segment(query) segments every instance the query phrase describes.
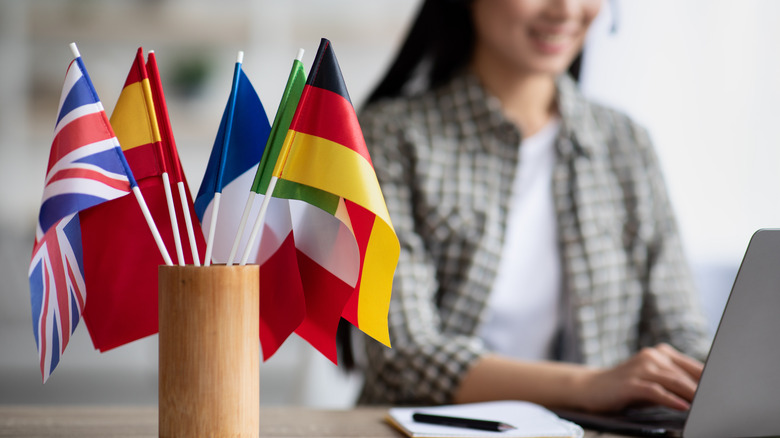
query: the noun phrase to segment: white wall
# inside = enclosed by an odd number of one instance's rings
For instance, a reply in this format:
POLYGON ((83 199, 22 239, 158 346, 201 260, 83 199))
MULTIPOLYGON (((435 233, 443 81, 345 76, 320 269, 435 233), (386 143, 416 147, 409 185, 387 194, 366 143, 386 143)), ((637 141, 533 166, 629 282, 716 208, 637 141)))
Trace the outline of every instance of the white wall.
POLYGON ((617 32, 609 33, 610 16, 601 17, 591 35, 584 80, 585 91, 599 100, 625 110, 650 129, 661 159, 690 254, 701 263, 738 263, 751 235, 758 227, 780 227, 780 204, 777 196, 780 185, 780 135, 776 127, 780 118, 780 54, 776 48, 780 37, 780 3, 769 0, 730 1, 726 0, 656 0, 652 1, 618 1, 616 10, 617 32))

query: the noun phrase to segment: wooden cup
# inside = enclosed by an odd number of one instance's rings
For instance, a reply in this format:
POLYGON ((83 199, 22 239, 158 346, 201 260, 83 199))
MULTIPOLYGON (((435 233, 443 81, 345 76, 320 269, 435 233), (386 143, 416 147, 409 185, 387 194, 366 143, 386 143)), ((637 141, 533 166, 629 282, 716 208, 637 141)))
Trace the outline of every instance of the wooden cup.
POLYGON ((207 267, 185 266, 160 266, 158 270, 159 324, 159 437, 259 437, 259 269, 257 265, 235 266, 214 265, 207 267))

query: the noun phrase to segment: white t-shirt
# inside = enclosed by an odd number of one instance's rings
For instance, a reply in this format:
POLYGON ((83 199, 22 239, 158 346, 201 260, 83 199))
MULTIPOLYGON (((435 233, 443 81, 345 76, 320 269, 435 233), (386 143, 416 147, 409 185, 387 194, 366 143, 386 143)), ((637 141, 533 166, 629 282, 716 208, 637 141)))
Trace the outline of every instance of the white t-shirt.
POLYGON ((560 121, 556 118, 533 136, 523 139, 519 151, 519 160, 507 220, 504 246, 496 279, 486 307, 483 322, 479 334, 490 349, 503 355, 530 360, 550 359, 560 317, 561 283, 561 265, 557 237, 556 215, 552 192, 552 174, 555 162, 555 151, 554 142, 560 127, 560 121))

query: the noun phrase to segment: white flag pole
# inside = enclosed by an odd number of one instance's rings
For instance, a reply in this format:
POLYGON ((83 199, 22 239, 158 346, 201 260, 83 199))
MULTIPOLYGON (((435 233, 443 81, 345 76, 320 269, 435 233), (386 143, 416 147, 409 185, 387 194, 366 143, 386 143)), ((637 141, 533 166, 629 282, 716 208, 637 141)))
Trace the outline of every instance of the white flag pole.
POLYGON ((75 58, 77 58, 81 57, 80 53, 75 42, 73 42, 69 44, 69 46, 75 58))
POLYGON ((247 263, 250 253, 259 232, 263 224, 273 191, 278 180, 277 176, 272 176, 269 183, 264 199, 250 235, 243 253, 242 258, 239 264, 242 266, 247 263))
POLYGON ((234 263, 236 255, 238 251, 238 247, 245 228, 255 199, 257 195, 257 193, 251 190, 250 191, 242 216, 237 233, 236 234, 226 265, 230 266, 234 263))
MULTIPOLYGON (((162 175, 163 183, 172 230, 174 238, 175 247, 179 266, 184 266, 186 263, 184 257, 177 217, 173 201, 173 197, 168 173, 164 172, 162 175)), ((183 203, 183 207, 187 206, 183 203)))
POLYGON ((198 251, 192 219, 188 206, 188 199, 186 193, 186 189, 183 182, 179 181, 177 185, 180 197, 183 213, 188 235, 194 266, 201 266, 198 251))
POLYGON ((132 190, 142 211, 142 212, 160 252, 167 266, 172 266, 173 263, 164 244, 141 192, 139 187, 135 185, 132 190))
POLYGON ((214 200, 208 237, 205 257, 204 258, 204 266, 210 266, 213 249, 213 245, 220 204, 221 196, 221 192, 215 192, 214 196, 214 200))

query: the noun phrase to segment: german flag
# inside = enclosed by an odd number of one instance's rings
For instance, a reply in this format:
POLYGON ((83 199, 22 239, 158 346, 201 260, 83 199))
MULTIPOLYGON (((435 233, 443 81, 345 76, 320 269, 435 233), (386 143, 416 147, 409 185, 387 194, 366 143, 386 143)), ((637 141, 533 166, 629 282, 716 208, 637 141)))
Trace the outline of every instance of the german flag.
POLYGON ((295 229, 295 238, 306 299, 307 317, 296 332, 336 363, 335 336, 341 315, 365 333, 390 347, 387 319, 393 275, 397 264, 400 247, 352 104, 331 44, 328 40, 322 39, 273 174, 280 180, 272 196, 302 200, 320 210, 302 208, 295 229))

